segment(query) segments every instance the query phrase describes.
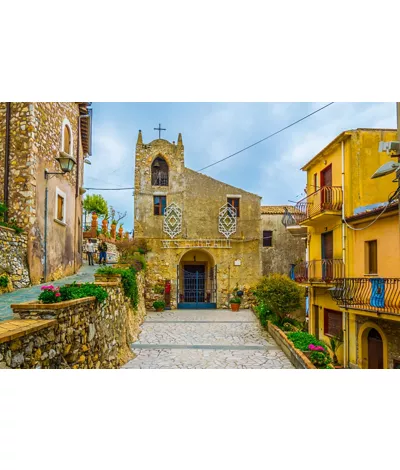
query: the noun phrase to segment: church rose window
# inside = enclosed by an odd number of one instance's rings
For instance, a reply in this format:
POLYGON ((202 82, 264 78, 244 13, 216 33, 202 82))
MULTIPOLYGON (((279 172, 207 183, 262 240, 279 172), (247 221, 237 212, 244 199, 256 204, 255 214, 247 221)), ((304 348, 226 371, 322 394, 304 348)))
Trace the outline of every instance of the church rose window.
POLYGON ((152 167, 152 186, 168 186, 169 182, 169 174, 168 165, 165 160, 161 157, 157 157, 153 162, 152 167))
POLYGON ((236 217, 239 217, 240 215, 240 198, 229 198, 228 196, 227 200, 228 204, 229 204, 235 208, 236 210, 236 217))
POLYGON ((164 215, 164 213, 166 206, 166 196, 154 196, 154 215, 164 215))

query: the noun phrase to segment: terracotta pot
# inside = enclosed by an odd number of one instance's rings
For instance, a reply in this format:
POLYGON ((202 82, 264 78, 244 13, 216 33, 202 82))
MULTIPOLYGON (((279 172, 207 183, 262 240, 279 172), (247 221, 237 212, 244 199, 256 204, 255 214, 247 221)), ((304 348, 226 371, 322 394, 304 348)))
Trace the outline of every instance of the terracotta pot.
POLYGON ((158 308, 157 307, 156 312, 163 312, 164 310, 164 308, 158 308))
POLYGON ((240 304, 236 303, 232 303, 230 304, 231 306, 231 310, 235 312, 239 311, 240 307, 240 304))

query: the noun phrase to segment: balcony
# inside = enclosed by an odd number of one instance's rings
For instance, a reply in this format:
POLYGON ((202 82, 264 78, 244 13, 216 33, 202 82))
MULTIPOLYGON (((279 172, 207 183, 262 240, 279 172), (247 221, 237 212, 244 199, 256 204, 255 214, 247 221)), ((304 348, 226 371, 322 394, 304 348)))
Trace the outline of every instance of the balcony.
POLYGON ((324 283, 328 284, 339 278, 343 278, 344 274, 344 262, 340 259, 323 259, 321 260, 314 260, 307 262, 302 262, 291 266, 290 277, 293 280, 300 283, 324 283))
POLYGON ((343 278, 334 280, 334 288, 330 290, 330 294, 340 307, 360 310, 364 310, 379 313, 400 314, 400 278, 343 278))
POLYGON ((295 207, 296 211, 293 215, 298 224, 309 225, 313 225, 314 221, 322 216, 331 216, 335 217, 341 214, 340 213, 342 208, 342 188, 339 186, 324 186, 318 190, 298 202, 295 207))
POLYGON ((299 210, 294 207, 285 207, 284 214, 282 218, 282 223, 285 227, 293 236, 300 237, 307 237, 307 227, 299 225, 299 221, 301 218, 302 214, 299 210))

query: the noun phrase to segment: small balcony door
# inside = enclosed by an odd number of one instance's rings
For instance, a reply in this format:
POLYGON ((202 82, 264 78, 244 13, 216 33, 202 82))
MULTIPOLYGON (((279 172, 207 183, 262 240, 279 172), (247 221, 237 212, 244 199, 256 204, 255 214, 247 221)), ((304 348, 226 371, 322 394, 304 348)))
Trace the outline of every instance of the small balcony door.
POLYGON ((322 279, 324 280, 333 279, 333 232, 331 231, 321 234, 321 243, 322 265, 322 279))
POLYGON ((321 197, 321 210, 329 209, 332 202, 332 188, 331 190, 332 184, 332 165, 330 165, 323 170, 322 170, 320 175, 321 197))

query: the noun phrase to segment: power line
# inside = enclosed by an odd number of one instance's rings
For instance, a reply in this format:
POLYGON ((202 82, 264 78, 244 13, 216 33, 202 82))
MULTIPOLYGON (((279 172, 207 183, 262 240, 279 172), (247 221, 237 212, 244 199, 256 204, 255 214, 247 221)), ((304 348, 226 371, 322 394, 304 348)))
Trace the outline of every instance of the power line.
POLYGON ((264 141, 278 134, 300 122, 330 106, 335 102, 331 102, 326 105, 307 115, 300 119, 281 129, 256 142, 230 155, 209 165, 208 165, 201 169, 196 171, 200 172, 215 165, 232 157, 250 148, 255 146, 264 141))
POLYGON ((133 187, 128 187, 126 188, 121 187, 117 188, 85 188, 83 189, 90 190, 96 190, 100 191, 109 190, 113 191, 126 190, 132 190, 135 188, 133 187))

